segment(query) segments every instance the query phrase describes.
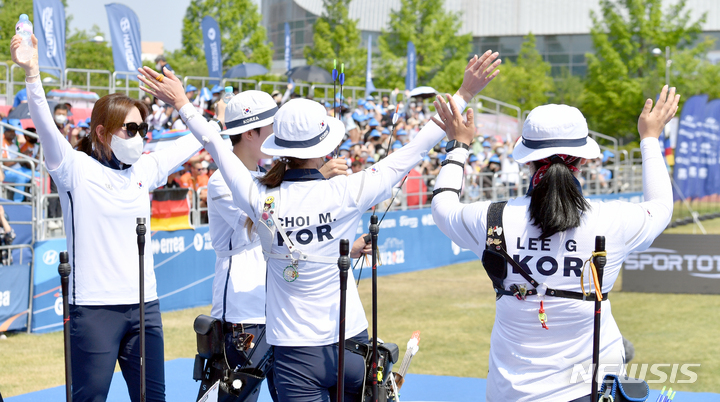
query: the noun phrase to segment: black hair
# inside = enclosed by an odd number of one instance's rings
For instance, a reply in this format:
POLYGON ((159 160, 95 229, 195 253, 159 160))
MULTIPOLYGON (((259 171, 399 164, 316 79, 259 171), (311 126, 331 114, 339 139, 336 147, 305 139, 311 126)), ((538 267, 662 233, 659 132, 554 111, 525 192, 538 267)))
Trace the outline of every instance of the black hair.
POLYGON ((68 111, 70 110, 66 104, 62 103, 58 103, 54 108, 53 112, 57 111, 58 110, 63 110, 68 111))
MULTIPOLYGON (((540 238, 546 238, 563 231, 580 226, 581 217, 584 212, 590 210, 590 205, 576 184, 576 180, 570 170, 559 157, 551 158, 552 162, 545 174, 532 191, 529 211, 531 223, 542 231, 540 238)), ((535 161, 533 166, 537 169, 545 165, 535 161)), ((580 158, 573 165, 579 164, 580 158)))
MULTIPOLYGON (((229 136, 232 146, 234 146, 239 143, 241 142, 242 136, 245 133, 241 133, 237 134, 229 135, 229 136)), ((250 132, 252 131, 256 131, 258 134, 259 136, 259 128, 254 129, 249 130, 250 132)))

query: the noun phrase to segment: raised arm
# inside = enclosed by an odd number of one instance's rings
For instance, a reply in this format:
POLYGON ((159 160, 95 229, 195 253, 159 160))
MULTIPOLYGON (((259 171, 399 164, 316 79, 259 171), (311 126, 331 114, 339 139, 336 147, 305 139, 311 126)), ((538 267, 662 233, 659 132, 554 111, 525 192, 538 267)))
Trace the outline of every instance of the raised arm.
MULTIPOLYGON (((360 208, 364 209, 388 197, 393 186, 397 184, 422 158, 436 144, 446 135, 443 129, 434 122, 429 122, 410 143, 395 152, 373 166, 375 174, 368 174, 366 170, 362 175, 351 175, 349 181, 371 181, 358 186, 363 192, 356 197, 360 208)), ((496 69, 500 64, 502 60, 496 59, 499 54, 488 51, 480 57, 475 56, 467 65, 464 74, 463 83, 454 96, 455 101, 459 106, 459 110, 463 110, 469 101, 500 73, 496 69)))
POLYGON ((15 35, 11 41, 11 53, 13 61, 25 70, 26 78, 26 84, 30 114, 35 125, 39 139, 44 148, 45 162, 48 170, 54 170, 60 166, 66 154, 72 151, 72 147, 65 137, 58 130, 50 111, 40 79, 40 73, 38 63, 38 58, 37 39, 33 34, 32 41, 34 48, 34 52, 32 58, 28 61, 18 61, 17 54, 21 40, 21 36, 15 35))
POLYGON ((159 74, 149 67, 144 67, 137 70, 143 74, 137 76, 145 85, 141 89, 147 93, 157 97, 169 104, 173 105, 178 110, 181 117, 194 136, 213 157, 232 193, 234 202, 254 220, 256 213, 254 209, 255 201, 258 195, 258 189, 250 173, 241 161, 232 152, 213 125, 205 120, 186 97, 181 83, 171 71, 163 68, 164 75, 159 74))
MULTIPOLYGON (((462 187, 464 174, 464 165, 470 151, 462 148, 456 148, 447 155, 445 164, 441 169, 435 184, 435 191, 439 192, 432 198, 432 206, 433 218, 439 229, 454 242, 462 247, 478 252, 482 249, 484 239, 478 239, 474 234, 484 232, 484 228, 478 226, 482 226, 486 220, 482 218, 483 213, 487 208, 487 202, 480 202, 467 205, 460 204, 459 194, 462 187)), ((469 145, 475 135, 474 114, 472 109, 468 110, 466 121, 461 117, 461 109, 455 100, 447 96, 449 106, 440 96, 435 103, 439 118, 433 117, 432 120, 446 132, 450 140, 455 140, 469 145)))
POLYGON ((643 250, 650 246, 654 240, 667 226, 671 219, 673 208, 673 199, 671 183, 658 139, 662 133, 665 126, 677 112, 680 95, 675 95, 675 88, 668 89, 667 84, 662 90, 657 103, 653 109, 652 99, 647 99, 638 121, 638 129, 641 139, 643 187, 644 202, 629 211, 634 211, 635 219, 628 218, 624 220, 628 226, 625 231, 628 237, 628 250, 643 250), (642 215, 642 219, 636 218, 642 215))

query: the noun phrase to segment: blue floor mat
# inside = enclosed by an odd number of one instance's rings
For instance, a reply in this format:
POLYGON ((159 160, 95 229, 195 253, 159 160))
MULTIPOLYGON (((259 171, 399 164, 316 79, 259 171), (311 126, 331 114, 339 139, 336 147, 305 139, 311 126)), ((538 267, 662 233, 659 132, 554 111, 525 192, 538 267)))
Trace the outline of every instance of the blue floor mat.
MULTIPOLYGON (((414 374, 408 374, 400 396, 402 402, 418 401, 429 402, 479 402, 484 401, 486 379, 414 374)), ((165 362, 166 388, 166 400, 174 402, 194 402, 198 391, 199 383, 192 380, 193 359, 182 358, 165 362)), ((60 386, 4 399, 8 402, 20 402, 61 401, 65 399, 65 386, 60 386)), ((129 402, 126 384, 120 372, 114 374, 108 397, 106 402, 129 402)), ((720 402, 720 394, 707 393, 677 392, 674 402, 690 401, 695 402, 720 402)), ((272 402, 265 383, 264 382, 258 402, 272 402)), ((659 394, 659 390, 651 390, 648 402, 654 402, 659 394)))

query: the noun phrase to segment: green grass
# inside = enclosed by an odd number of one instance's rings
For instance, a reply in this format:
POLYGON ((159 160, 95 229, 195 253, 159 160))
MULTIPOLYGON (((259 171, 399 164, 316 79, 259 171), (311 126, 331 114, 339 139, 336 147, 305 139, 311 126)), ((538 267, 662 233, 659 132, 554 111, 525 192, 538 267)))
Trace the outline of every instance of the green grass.
MULTIPOLYGON (((697 224, 693 223, 691 224, 685 225, 673 228, 666 229, 664 233, 673 234, 702 234, 697 224)), ((700 222, 706 231, 707 234, 720 234, 720 217, 715 219, 702 221, 700 222)))
MULTIPOLYGON (((378 320, 380 339, 398 344, 403 355, 406 342, 414 331, 421 330, 420 351, 413 360, 410 371, 415 373, 483 378, 487 376, 489 344, 495 312, 494 295, 489 280, 478 261, 435 269, 378 278, 379 307, 378 320)), ((632 363, 699 363, 701 368, 693 368, 699 376, 695 384, 667 384, 678 390, 700 392, 720 392, 720 342, 715 342, 712 334, 720 333, 720 321, 712 318, 720 311, 720 295, 698 295, 648 294, 621 292, 621 280, 611 295, 613 314, 623 335, 635 344, 636 356, 632 363)), ((62 332, 41 335, 9 334, 8 339, 0 341, 0 392, 6 397, 64 384, 62 332)), ((195 336, 191 326, 197 314, 209 314, 209 306, 162 314, 165 336, 165 355, 167 360, 183 357, 192 358, 195 354, 195 336)), ((370 322, 370 280, 360 282, 360 294, 370 322)), ((651 384, 651 388, 661 388, 664 384, 651 384)), ((648 372, 648 379, 657 378, 648 372)), ((686 378, 678 374, 678 379, 686 378)))

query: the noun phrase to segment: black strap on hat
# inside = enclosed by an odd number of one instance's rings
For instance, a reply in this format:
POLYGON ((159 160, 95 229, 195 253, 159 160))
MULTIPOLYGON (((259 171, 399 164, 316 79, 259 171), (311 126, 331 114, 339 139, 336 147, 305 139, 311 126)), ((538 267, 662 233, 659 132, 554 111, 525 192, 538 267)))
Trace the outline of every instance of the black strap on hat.
POLYGON ((275 144, 287 148, 301 148, 310 147, 316 145, 322 141, 330 132, 330 125, 325 122, 325 129, 321 133, 314 137, 307 140, 291 141, 278 138, 277 133, 274 139, 275 144))
POLYGON ((522 141, 523 145, 530 149, 541 149, 555 147, 576 147, 583 146, 587 144, 587 135, 586 137, 575 139, 565 139, 543 140, 530 140, 523 137, 522 141))
POLYGON ((271 109, 253 116, 246 117, 238 119, 231 121, 225 123, 226 129, 241 127, 252 123, 270 118, 274 116, 278 110, 277 105, 271 109))

